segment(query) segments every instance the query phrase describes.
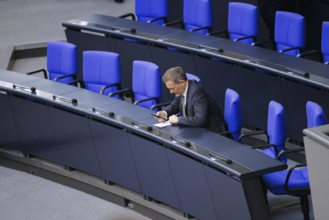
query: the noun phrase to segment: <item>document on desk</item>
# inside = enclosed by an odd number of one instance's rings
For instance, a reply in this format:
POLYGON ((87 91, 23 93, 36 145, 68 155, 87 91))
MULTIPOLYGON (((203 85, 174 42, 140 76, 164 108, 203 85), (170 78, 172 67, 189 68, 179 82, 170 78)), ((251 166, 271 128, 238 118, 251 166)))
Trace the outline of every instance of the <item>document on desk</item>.
POLYGON ((163 121, 165 122, 162 122, 154 124, 154 126, 162 128, 163 127, 165 127, 170 125, 172 124, 168 121, 163 121))

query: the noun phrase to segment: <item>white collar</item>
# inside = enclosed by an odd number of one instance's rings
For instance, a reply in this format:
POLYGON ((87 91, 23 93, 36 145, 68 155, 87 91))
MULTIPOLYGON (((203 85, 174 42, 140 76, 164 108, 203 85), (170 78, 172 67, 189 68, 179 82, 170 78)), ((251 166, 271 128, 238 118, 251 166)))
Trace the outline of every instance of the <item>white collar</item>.
POLYGON ((187 79, 186 83, 187 81, 187 85, 183 94, 184 98, 185 97, 186 99, 187 95, 188 88, 189 84, 187 79))

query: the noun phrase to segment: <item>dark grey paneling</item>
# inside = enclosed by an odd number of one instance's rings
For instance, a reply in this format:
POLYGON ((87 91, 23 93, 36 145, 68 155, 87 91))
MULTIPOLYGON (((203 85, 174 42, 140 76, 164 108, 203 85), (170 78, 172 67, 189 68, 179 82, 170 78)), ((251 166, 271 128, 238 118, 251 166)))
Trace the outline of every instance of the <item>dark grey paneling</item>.
POLYGON ((132 88, 132 73, 133 61, 135 60, 152 61, 151 58, 151 54, 149 46, 146 45, 141 42, 136 41, 128 39, 118 38, 112 37, 108 37, 107 39, 110 45, 110 51, 120 54, 121 64, 121 73, 122 88, 132 88))
POLYGON ((174 184, 173 176, 172 175, 167 157, 165 148, 162 146, 149 140, 133 135, 129 135, 129 139, 135 163, 143 194, 152 198, 160 201, 170 205, 178 209, 181 209, 174 184))
POLYGON ((10 103, 9 96, 4 94, 0 94, 0 101, 1 105, 0 112, 0 119, 1 123, 0 130, 1 137, 0 142, 0 146, 2 146, 12 148, 21 151, 23 151, 22 145, 19 144, 19 140, 18 133, 15 122, 14 117, 10 103))
POLYGON ((207 178, 211 192, 218 218, 219 219, 232 219, 239 220, 237 219, 245 220, 252 219, 249 212, 248 205, 245 195, 243 187, 240 181, 237 180, 206 165, 205 168, 207 178), (238 209, 240 211, 235 211, 238 209))
POLYGON ((317 103, 323 107, 325 111, 327 108, 328 99, 325 98, 325 92, 321 89, 309 86, 306 86, 303 84, 286 79, 282 79, 281 81, 284 94, 285 94, 285 102, 280 104, 284 105, 287 121, 286 120, 287 128, 287 133, 288 137, 294 137, 294 139, 300 141, 298 142, 303 142, 303 132, 302 134, 303 129, 307 128, 306 105, 306 101, 312 101, 317 103))
POLYGON ((216 214, 213 202, 206 175, 204 167, 201 163, 183 155, 176 152, 168 149, 167 152, 168 158, 177 190, 178 195, 181 206, 183 211, 199 219, 205 220, 220 219, 216 214))
POLYGON ((141 193, 141 189, 139 183, 128 139, 128 134, 124 131, 119 128, 114 127, 108 124, 93 120, 89 121, 98 158, 103 178, 110 181, 115 183, 126 187, 137 192, 141 193))
POLYGON ((267 114, 268 104, 272 99, 282 103, 283 95, 279 77, 271 75, 263 71, 244 68, 232 63, 226 63, 219 60, 200 57, 196 58, 197 73, 202 80, 202 84, 207 91, 215 98, 219 106, 224 110, 225 94, 226 88, 231 88, 239 93, 241 101, 241 105, 243 116, 242 120, 245 125, 250 125, 257 128, 266 129, 267 123, 267 114))
POLYGON ((84 115, 80 115, 53 107, 50 111, 55 132, 56 136, 57 144, 60 149, 61 154, 63 159, 63 163, 67 166, 92 174, 96 176, 101 177, 101 173, 97 157, 95 148, 93 142, 88 120, 84 115))
POLYGON ((63 163, 57 144, 49 111, 49 107, 45 104, 34 101, 36 100, 16 97, 12 96, 11 98, 11 102, 14 115, 21 142, 21 148, 23 152, 43 158, 47 159, 54 162, 61 164, 63 163))

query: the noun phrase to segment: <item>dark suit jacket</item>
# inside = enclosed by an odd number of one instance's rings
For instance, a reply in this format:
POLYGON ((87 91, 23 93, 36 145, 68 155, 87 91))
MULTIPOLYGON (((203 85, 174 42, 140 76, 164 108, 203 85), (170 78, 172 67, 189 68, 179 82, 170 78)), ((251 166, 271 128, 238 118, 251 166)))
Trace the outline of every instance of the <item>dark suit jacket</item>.
MULTIPOLYGON (((226 131, 226 124, 223 115, 215 101, 207 92, 203 90, 201 86, 195 81, 189 81, 189 83, 186 100, 186 117, 179 117, 179 125, 193 126, 197 126, 204 127, 210 130, 215 132, 219 132, 226 131)), ((181 97, 177 96, 169 106, 168 106, 163 110, 167 112, 168 116, 179 113, 182 113, 181 97)))

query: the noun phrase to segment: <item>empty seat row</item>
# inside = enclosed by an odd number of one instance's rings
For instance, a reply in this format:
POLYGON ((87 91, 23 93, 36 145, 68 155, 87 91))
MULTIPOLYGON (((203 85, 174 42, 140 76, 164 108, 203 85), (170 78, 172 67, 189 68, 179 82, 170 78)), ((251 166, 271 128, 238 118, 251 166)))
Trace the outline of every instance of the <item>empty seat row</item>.
MULTIPOLYGON (((83 51, 83 77, 79 81, 77 78, 77 49, 75 45, 65 42, 48 42, 47 55, 47 69, 41 69, 27 73, 28 75, 43 72, 45 78, 59 82, 69 84, 79 85, 84 88, 91 91, 116 98, 130 97, 134 104, 142 106, 146 108, 151 108, 158 103, 161 97, 162 87, 160 68, 155 64, 149 61, 135 60, 132 65, 132 84, 131 88, 121 88, 121 68, 120 55, 116 53, 103 51, 83 51)), ((201 80, 197 76, 189 73, 187 74, 189 79, 198 81, 200 84, 201 80)))
MULTIPOLYGON (((119 17, 126 18, 131 17, 135 20, 148 23, 153 23, 158 25, 169 26, 177 25, 181 28, 191 32, 212 35, 217 35, 225 33, 226 37, 234 41, 238 41, 242 43, 261 46, 264 46, 264 42, 257 42, 258 30, 258 8, 254 5, 242 2, 229 2, 227 31, 221 30, 211 30, 212 26, 212 9, 210 0, 184 0, 183 9, 183 21, 174 21, 167 23, 168 9, 168 4, 167 0, 154 1, 150 0, 136 0, 136 4, 135 12, 136 16, 132 13, 127 14, 119 17)), ((306 57, 315 52, 304 52, 306 41, 305 18, 301 15, 296 13, 284 11, 277 11, 275 19, 274 42, 272 42, 270 47, 279 52, 298 57, 306 57)), ((329 44, 325 40, 328 35, 327 26, 327 22, 323 22, 322 30, 321 51, 315 51, 322 56, 322 62, 326 64, 328 63, 329 44)))

